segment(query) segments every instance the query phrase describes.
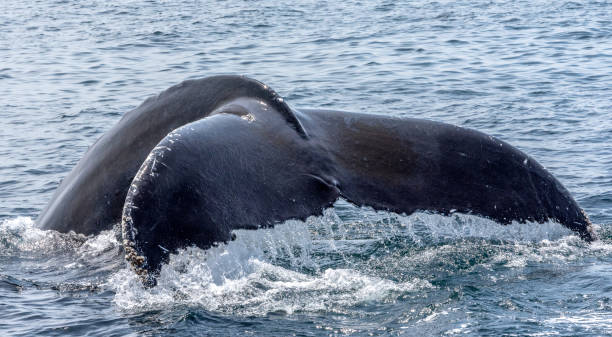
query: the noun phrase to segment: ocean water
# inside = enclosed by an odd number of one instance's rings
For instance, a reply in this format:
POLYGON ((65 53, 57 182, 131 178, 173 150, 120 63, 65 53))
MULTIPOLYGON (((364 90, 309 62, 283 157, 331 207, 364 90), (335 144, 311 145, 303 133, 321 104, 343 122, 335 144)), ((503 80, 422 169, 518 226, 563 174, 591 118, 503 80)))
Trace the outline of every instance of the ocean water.
POLYGON ((0 9, 0 335, 29 336, 217 335, 222 336, 368 336, 375 335, 604 336, 612 334, 612 23, 611 1, 353 1, 334 2, 304 1, 3 1, 0 9), (340 200, 322 216, 284 223, 273 229, 236 232, 237 240, 205 251, 190 247, 173 256, 155 288, 144 289, 125 263, 117 229, 89 237, 39 230, 34 221, 59 183, 96 139, 144 99, 183 80, 219 74, 244 74, 266 83, 297 108, 313 107, 437 120, 479 130, 501 138, 536 158, 569 189, 596 225, 600 241, 588 245, 556 223, 503 225, 470 215, 443 216, 427 213, 400 215, 359 208, 340 200))

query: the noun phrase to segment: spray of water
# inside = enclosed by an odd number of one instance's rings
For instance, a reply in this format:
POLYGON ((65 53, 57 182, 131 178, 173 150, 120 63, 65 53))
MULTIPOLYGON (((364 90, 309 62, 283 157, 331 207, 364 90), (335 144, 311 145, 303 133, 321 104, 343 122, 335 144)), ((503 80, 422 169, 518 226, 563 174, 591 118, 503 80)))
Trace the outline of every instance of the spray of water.
POLYGON ((408 216, 356 207, 344 201, 340 201, 322 216, 309 218, 305 221, 289 221, 270 229, 236 231, 236 240, 205 250, 190 246, 171 255, 169 263, 162 268, 156 287, 145 289, 138 278, 124 263, 116 231, 107 231, 88 237, 72 233, 65 234, 37 229, 31 218, 16 218, 0 222, 0 251, 6 256, 64 256, 65 263, 61 268, 80 277, 79 271, 104 275, 96 287, 115 292, 114 302, 119 309, 132 312, 178 306, 193 306, 223 314, 258 316, 274 313, 286 314, 316 312, 349 313, 355 308, 400 301, 424 291, 435 291, 438 286, 432 282, 432 275, 460 275, 476 271, 485 278, 495 281, 512 274, 500 274, 499 270, 520 270, 534 264, 565 264, 595 252, 611 253, 612 245, 602 243, 586 244, 561 225, 552 222, 543 224, 532 223, 503 226, 489 220, 465 214, 446 216, 428 213, 416 213, 408 216))

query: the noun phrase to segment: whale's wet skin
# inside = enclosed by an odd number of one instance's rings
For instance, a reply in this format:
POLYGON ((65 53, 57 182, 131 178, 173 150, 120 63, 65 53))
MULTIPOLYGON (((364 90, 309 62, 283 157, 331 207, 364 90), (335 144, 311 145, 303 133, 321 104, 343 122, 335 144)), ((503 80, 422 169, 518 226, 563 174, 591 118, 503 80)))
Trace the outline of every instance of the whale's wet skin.
MULTIPOLYGON (((63 1, 55 3, 0 3, 0 117, 0 194, 0 331, 9 335, 196 335, 496 335, 607 335, 612 329, 611 281, 612 248, 612 172, 611 133, 610 4, 599 2, 509 2, 391 3, 369 2, 334 4, 284 2, 201 4, 195 2, 107 4, 63 1), (539 162, 561 182, 590 217, 600 240, 589 245, 558 222, 501 224, 474 215, 421 212, 405 215, 357 207, 342 198, 320 216, 285 221, 270 229, 232 231, 236 239, 207 249, 182 247, 161 267, 156 286, 147 289, 125 261, 120 223, 106 223, 107 229, 89 236, 38 229, 35 221, 60 183, 88 149, 105 132, 144 99, 186 79, 226 73, 246 74, 275 88, 293 108, 311 107, 432 120, 482 131, 512 144, 539 162)), ((84 210, 79 223, 86 224, 100 217, 84 210)))
POLYGON ((288 220, 300 220, 319 215, 341 197, 359 206, 405 214, 428 211, 444 215, 459 213, 483 216, 502 224, 555 221, 572 230, 588 243, 597 239, 592 223, 562 184, 535 160, 511 145, 484 133, 439 122, 328 110, 294 110, 267 85, 243 76, 223 75, 182 82, 147 100, 137 108, 129 112, 94 144, 58 187, 50 201, 37 218, 37 224, 43 229, 94 235, 120 221, 125 256, 145 285, 154 286, 162 266, 180 249, 192 246, 205 249, 234 240, 234 230, 268 228, 288 220))

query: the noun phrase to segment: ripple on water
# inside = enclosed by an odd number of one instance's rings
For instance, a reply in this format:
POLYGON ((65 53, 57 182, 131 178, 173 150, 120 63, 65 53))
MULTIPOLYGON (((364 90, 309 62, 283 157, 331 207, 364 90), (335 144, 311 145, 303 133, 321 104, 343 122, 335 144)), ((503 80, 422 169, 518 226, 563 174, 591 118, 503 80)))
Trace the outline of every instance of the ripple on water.
POLYGON ((610 2, 495 1, 412 2, 368 1, 334 3, 282 1, 201 3, 192 1, 148 2, 132 0, 119 3, 60 1, 0 2, 0 116, 5 123, 0 128, 0 261, 0 297, 3 303, 0 330, 9 335, 120 335, 134 333, 173 335, 293 335, 402 335, 466 334, 471 335, 607 335, 610 321, 611 201, 611 120, 612 72, 610 66, 610 2), (601 242, 586 246, 557 224, 503 226, 464 216, 443 217, 422 213, 406 217, 336 205, 335 214, 259 232, 240 232, 238 240, 206 252, 190 248, 174 256, 157 289, 140 289, 125 265, 114 232, 91 237, 37 230, 32 220, 48 201, 56 187, 92 143, 121 116, 147 98, 183 80, 222 73, 246 74, 269 84, 295 107, 316 107, 431 119, 474 128, 499 137, 532 155, 563 182, 599 227, 601 242))

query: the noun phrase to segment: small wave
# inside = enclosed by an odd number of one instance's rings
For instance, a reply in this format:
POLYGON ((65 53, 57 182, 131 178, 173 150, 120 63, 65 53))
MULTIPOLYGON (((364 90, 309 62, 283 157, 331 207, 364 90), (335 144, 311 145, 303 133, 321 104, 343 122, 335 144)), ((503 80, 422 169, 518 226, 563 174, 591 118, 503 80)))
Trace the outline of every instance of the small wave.
POLYGON ((63 251, 69 251, 80 245, 86 240, 86 236, 74 234, 64 235, 54 231, 48 231, 42 230, 36 227, 34 221, 29 217, 19 217, 11 219, 3 220, 0 224, 0 254, 7 256, 21 255, 26 254, 40 254, 57 253, 63 251))
POLYGON ((29 217, 19 217, 15 218, 3 220, 0 224, 0 254, 6 256, 26 256, 55 255, 63 253, 72 253, 76 254, 78 258, 85 258, 99 255, 112 250, 118 250, 120 246, 115 230, 104 231, 97 235, 87 236, 73 232, 67 233, 62 233, 52 230, 43 230, 37 227, 33 219, 29 217))
POLYGON ((558 329, 561 327, 566 327, 575 329, 577 327, 583 328, 588 330, 594 328, 599 329, 603 329, 608 331, 612 331, 612 313, 609 312, 605 313, 582 313, 579 315, 574 315, 568 316, 564 314, 557 318, 552 318, 545 321, 544 324, 558 329))

